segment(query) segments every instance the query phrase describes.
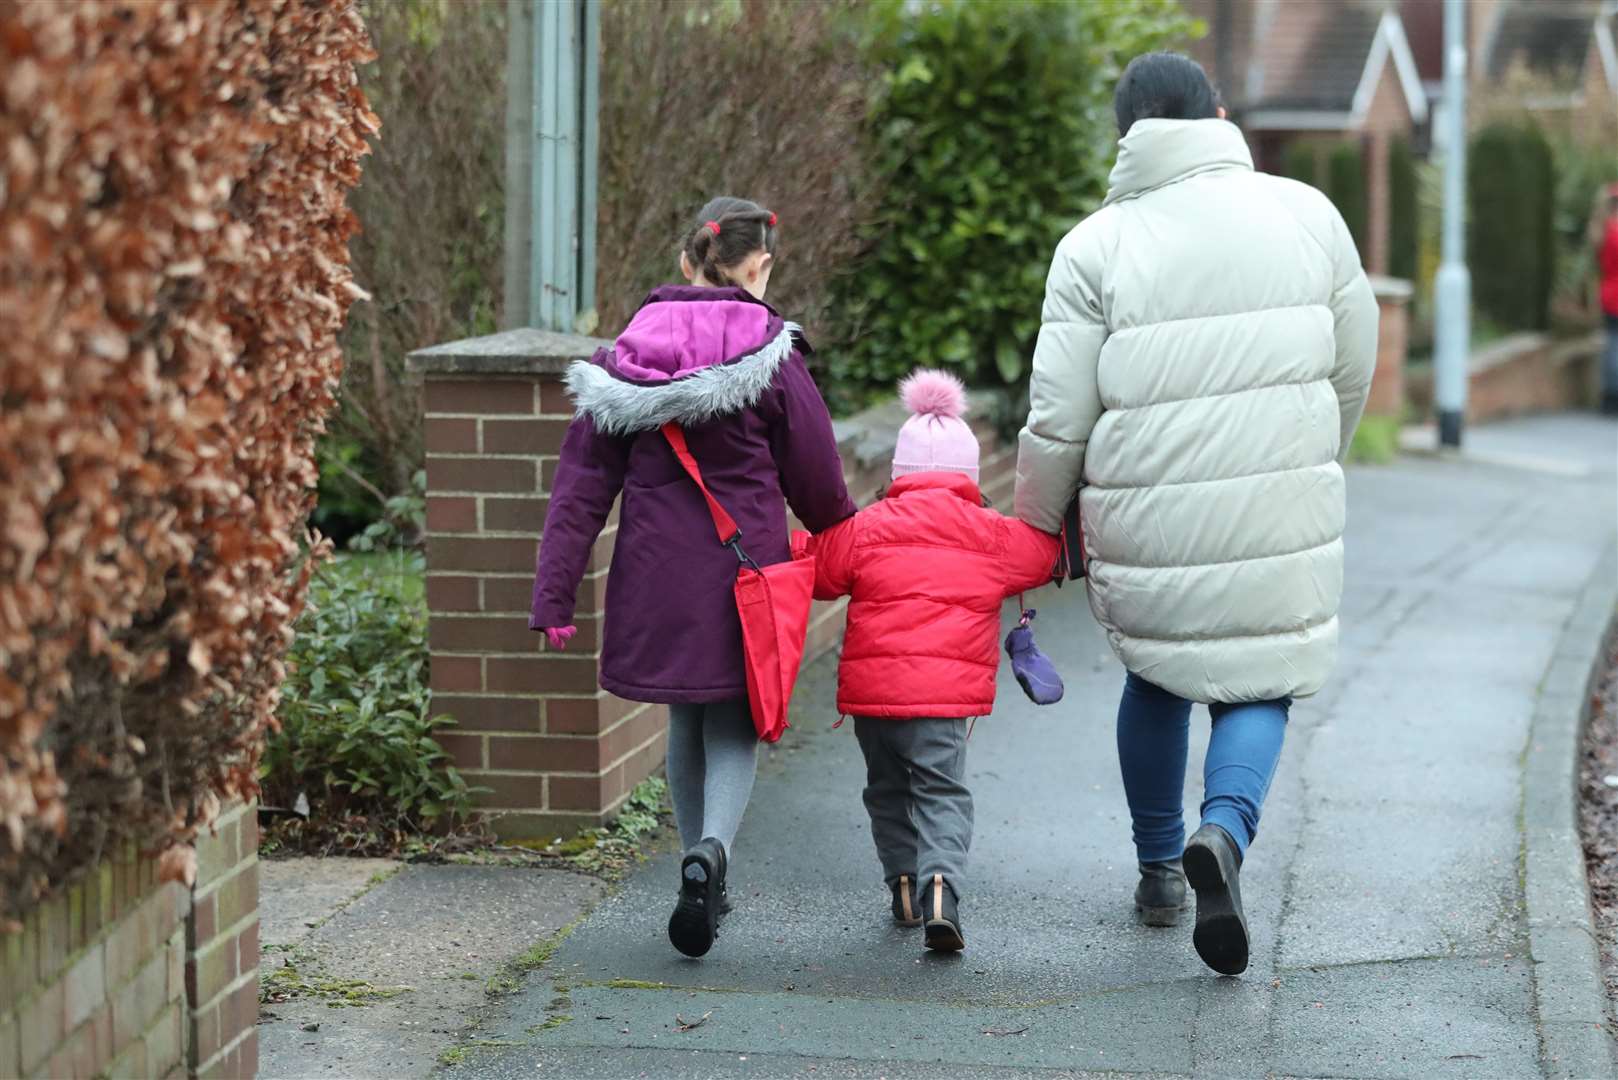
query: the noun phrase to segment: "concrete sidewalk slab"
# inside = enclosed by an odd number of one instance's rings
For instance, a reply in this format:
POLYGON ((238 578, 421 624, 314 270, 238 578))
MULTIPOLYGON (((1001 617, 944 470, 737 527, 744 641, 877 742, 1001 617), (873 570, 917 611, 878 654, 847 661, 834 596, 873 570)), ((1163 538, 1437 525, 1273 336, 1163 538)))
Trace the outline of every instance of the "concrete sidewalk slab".
POLYGON ((295 1000, 265 1004, 260 1015, 260 1075, 268 1080, 332 1077, 386 1080, 428 1076, 459 1033, 488 1004, 490 981, 504 977, 513 958, 552 939, 601 898, 606 888, 599 880, 561 870, 449 865, 409 865, 341 907, 306 936, 265 950, 261 968, 266 989, 300 988, 295 1000))
POLYGON ((380 858, 326 858, 302 856, 282 859, 260 859, 260 946, 271 951, 303 941, 319 925, 377 884, 396 873, 403 864, 397 860, 380 858))
MULTIPOLYGON (((1523 882, 1524 766, 1538 707, 1580 695, 1585 677, 1561 646, 1618 534, 1618 426, 1592 418, 1553 416, 1468 433, 1478 450, 1563 463, 1552 469, 1424 457, 1352 472, 1341 669, 1326 693, 1296 705, 1280 770, 1242 881, 1255 938, 1252 967, 1241 979, 1215 979, 1190 949, 1190 927, 1148 931, 1133 922, 1134 858, 1112 734, 1121 678, 1077 588, 1040 595, 1040 640, 1068 679, 1063 704, 1035 710, 1004 671, 996 713, 976 726, 967 761, 979 819, 963 913, 969 949, 957 959, 924 956, 917 934, 892 927, 860 797, 863 769, 850 729, 832 730, 834 661, 807 670, 798 690, 794 733, 767 757, 735 856, 730 889, 740 905, 709 958, 683 960, 663 936, 678 874, 673 854, 654 859, 589 916, 546 967, 483 1028, 456 1075, 737 1076, 1080 1074, 1513 1077, 1560 1073, 1562 1038, 1602 1004, 1560 982, 1568 964, 1535 950, 1523 882), (677 1027, 713 1010, 700 1028, 677 1027)), ((1198 804, 1207 719, 1194 713, 1188 818, 1198 804)), ((1583 1059, 1603 1075, 1612 1060, 1583 1059)))

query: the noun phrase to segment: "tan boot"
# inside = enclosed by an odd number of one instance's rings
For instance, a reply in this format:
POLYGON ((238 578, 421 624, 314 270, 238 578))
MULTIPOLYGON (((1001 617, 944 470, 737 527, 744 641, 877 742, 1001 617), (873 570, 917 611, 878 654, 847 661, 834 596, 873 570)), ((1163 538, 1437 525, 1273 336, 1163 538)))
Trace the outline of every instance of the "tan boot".
POLYGON ((934 874, 931 882, 924 886, 922 901, 926 940, 926 947, 937 951, 952 952, 964 949, 965 943, 959 919, 955 894, 941 874, 934 874))
POLYGON ((919 901, 916 895, 916 883, 914 875, 901 874, 890 885, 892 893, 892 911, 895 922, 902 926, 911 927, 922 925, 919 901))

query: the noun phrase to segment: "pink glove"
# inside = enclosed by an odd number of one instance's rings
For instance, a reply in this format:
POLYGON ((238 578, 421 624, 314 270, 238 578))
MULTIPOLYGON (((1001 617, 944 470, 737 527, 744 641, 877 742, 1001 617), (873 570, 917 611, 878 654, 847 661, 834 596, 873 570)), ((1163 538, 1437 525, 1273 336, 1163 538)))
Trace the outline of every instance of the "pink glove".
POLYGON ((549 644, 549 648, 554 651, 564 651, 568 643, 577 633, 577 628, 573 625, 559 627, 548 627, 543 630, 549 644))

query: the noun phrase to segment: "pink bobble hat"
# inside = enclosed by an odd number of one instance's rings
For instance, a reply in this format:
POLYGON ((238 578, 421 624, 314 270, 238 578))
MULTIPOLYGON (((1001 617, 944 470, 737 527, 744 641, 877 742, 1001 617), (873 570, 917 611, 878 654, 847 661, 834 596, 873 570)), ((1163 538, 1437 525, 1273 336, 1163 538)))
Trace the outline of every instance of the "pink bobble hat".
POLYGON ((901 427, 895 450, 892 471, 892 478, 915 473, 939 471, 963 473, 976 482, 979 476, 979 443, 971 428, 961 418, 967 409, 967 394, 963 383, 954 375, 935 369, 919 369, 901 381, 899 388, 901 402, 912 415, 901 427))

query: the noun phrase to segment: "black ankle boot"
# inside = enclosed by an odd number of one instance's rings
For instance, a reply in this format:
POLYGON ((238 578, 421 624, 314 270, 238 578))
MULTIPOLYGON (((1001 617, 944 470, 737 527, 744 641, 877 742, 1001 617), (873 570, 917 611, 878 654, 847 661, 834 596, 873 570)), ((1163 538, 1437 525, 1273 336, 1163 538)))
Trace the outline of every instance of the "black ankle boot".
POLYGON ((726 855, 723 845, 716 838, 705 838, 691 848, 682 859, 681 870, 682 876, 680 896, 669 922, 668 932, 671 943, 685 956, 700 957, 707 953, 715 940, 725 898, 726 855))
POLYGON ((941 874, 935 874, 930 882, 925 883, 922 888, 922 911, 925 928, 925 944, 928 949, 944 952, 953 952, 963 950, 965 944, 957 908, 957 901, 953 891, 941 874))
POLYGON ((1204 824, 1187 843, 1182 859, 1185 875, 1196 896, 1196 922, 1193 939, 1197 953, 1209 967, 1223 975, 1238 975, 1248 968, 1250 940, 1240 895, 1239 880, 1241 854, 1229 834, 1217 825, 1204 824))
POLYGON ((916 894, 916 880, 914 874, 900 874, 890 885, 892 896, 892 913, 895 922, 902 926, 911 927, 922 925, 919 900, 916 894))
POLYGON ((1187 887, 1181 861, 1177 860, 1139 864, 1140 878, 1134 897, 1138 918, 1143 925, 1154 927, 1171 927, 1179 925, 1181 912, 1187 901, 1187 887))

